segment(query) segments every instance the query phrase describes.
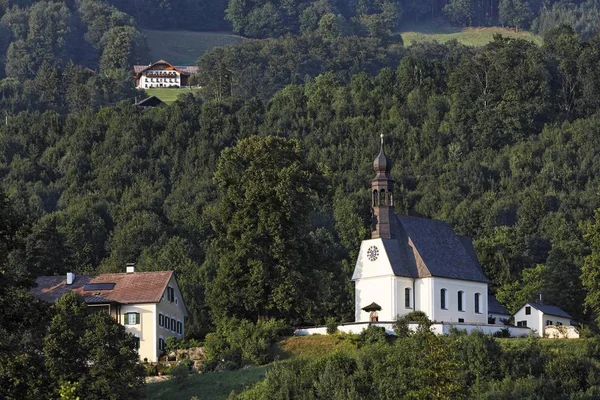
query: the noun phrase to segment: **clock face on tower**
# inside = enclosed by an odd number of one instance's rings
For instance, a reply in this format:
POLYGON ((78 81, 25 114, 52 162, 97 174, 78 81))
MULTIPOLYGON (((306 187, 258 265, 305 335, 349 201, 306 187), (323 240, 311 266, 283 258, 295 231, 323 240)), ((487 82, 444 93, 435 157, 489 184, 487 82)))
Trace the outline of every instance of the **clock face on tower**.
POLYGON ((379 252, 378 248, 376 246, 372 246, 368 248, 367 253, 367 258, 371 261, 373 262, 374 261, 378 258, 379 252))

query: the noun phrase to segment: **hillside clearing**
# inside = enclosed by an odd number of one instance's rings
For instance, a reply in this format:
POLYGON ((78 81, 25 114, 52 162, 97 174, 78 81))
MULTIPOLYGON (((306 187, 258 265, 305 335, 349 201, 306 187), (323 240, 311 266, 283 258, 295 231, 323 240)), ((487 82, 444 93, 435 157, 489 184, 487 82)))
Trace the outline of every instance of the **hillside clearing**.
POLYGON ((515 31, 511 29, 496 27, 462 28, 452 27, 433 23, 425 24, 407 25, 401 28, 399 32, 403 38, 405 46, 409 46, 416 43, 420 43, 430 41, 436 41, 440 43, 445 43, 452 40, 456 40, 460 43, 468 46, 477 47, 481 47, 492 41, 494 35, 499 34, 505 37, 523 39, 531 41, 539 45, 542 45, 542 38, 528 31, 515 31))
POLYGON ((207 32, 185 31, 143 30, 150 52, 152 58, 148 63, 163 59, 175 65, 195 65, 200 56, 216 47, 239 43, 246 39, 227 32, 207 32))
POLYGON ((191 93, 199 89, 195 88, 154 88, 150 89, 145 89, 145 92, 150 96, 156 96, 161 100, 166 103, 171 103, 175 101, 179 95, 186 93, 191 93))
POLYGON ((239 393, 248 388, 257 382, 264 379, 267 367, 262 366, 232 371, 214 372, 190 375, 188 380, 182 387, 178 387, 173 379, 156 383, 151 383, 146 385, 146 394, 148 400, 160 400, 164 399, 175 400, 189 400, 194 396, 204 400, 217 400, 226 399, 232 391, 239 393))

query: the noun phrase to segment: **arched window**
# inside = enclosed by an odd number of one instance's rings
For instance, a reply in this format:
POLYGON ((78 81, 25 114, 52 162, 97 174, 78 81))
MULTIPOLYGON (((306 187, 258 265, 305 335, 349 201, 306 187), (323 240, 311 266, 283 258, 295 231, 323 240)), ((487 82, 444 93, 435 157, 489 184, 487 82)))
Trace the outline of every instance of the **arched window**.
POLYGON ((380 205, 385 206, 386 204, 385 193, 385 189, 381 189, 380 194, 380 205))
POLYGON ((481 297, 480 293, 475 293, 474 298, 474 303, 475 313, 481 313, 480 308, 480 301, 481 297))
POLYGON ((458 294, 458 299, 457 297, 458 303, 458 310, 460 311, 464 311, 464 303, 463 299, 464 297, 464 293, 463 291, 459 291, 458 294))
POLYGON ((373 192, 373 206, 378 206, 378 200, 379 200, 378 196, 378 192, 379 191, 375 190, 373 192))
POLYGON ((443 309, 447 309, 446 306, 446 293, 447 291, 444 287, 440 292, 440 298, 441 308, 443 309))
POLYGON ((407 308, 411 308, 411 289, 409 288, 405 288, 405 307, 407 308))

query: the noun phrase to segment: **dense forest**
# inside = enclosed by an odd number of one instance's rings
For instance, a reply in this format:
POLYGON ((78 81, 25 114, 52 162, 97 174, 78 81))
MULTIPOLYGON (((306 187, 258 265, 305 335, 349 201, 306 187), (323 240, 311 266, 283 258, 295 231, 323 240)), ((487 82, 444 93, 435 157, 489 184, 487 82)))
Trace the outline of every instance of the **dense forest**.
MULTIPOLYGON (((384 134, 396 184, 397 212, 448 221, 458 234, 472 236, 485 274, 493 281, 490 290, 511 311, 541 293, 547 303, 558 305, 588 327, 600 313, 600 117, 600 37, 596 32, 597 1, 563 3, 511 0, 391 1, 214 1, 20 1, 0 0, 0 63, 4 74, 0 84, 0 339, 0 398, 29 398, 70 388, 59 382, 81 381, 82 368, 101 361, 89 333, 102 328, 118 353, 128 340, 110 321, 93 320, 80 331, 61 331, 71 318, 85 318, 81 305, 71 298, 50 309, 33 301, 27 293, 34 276, 73 273, 122 272, 129 261, 142 271, 175 270, 190 314, 185 331, 190 338, 202 338, 237 319, 255 322, 275 318, 290 326, 353 319, 353 287, 350 278, 360 241, 370 236, 369 182, 380 134, 384 134), (229 22, 235 31, 257 39, 211 51, 198 59, 200 90, 154 110, 134 107, 133 98, 144 95, 133 88, 131 65, 149 60, 141 28, 227 29, 229 22), (544 35, 543 45, 499 36, 481 50, 454 43, 405 46, 395 31, 404 22, 444 18, 457 25, 503 25, 533 28, 544 35), (54 370, 53 358, 42 359, 41 353, 63 357, 56 343, 74 335, 87 337, 70 371, 54 370), (40 378, 24 384, 20 375, 40 378), (516 9, 526 14, 506 16, 516 9)), ((79 390, 105 399, 108 392, 83 379, 79 390)), ((363 360, 342 360, 356 370, 363 360)), ((510 390, 499 381, 487 389, 510 390)), ((522 383, 531 391, 541 382, 522 383)))

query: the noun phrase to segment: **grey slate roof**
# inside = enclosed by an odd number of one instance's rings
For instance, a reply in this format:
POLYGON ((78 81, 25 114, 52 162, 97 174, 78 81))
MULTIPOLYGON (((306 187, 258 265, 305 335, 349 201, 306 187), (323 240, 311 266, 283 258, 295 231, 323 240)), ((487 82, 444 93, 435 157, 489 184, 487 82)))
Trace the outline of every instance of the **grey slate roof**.
POLYGON ((572 318, 570 315, 558 307, 549 305, 542 304, 535 302, 529 302, 526 304, 530 305, 545 314, 566 318, 572 318))
POLYGON ((498 301, 493 295, 488 295, 488 313, 510 315, 510 314, 498 301))
MULTIPOLYGON (((447 223, 435 220, 400 215, 396 215, 398 223, 395 234, 399 244, 405 243, 412 244, 413 262, 409 262, 404 270, 394 269, 395 274, 399 276, 422 277, 435 277, 482 282, 490 282, 480 268, 475 251, 469 238, 459 237, 447 223)), ((406 246, 400 245, 397 251, 400 255, 398 262, 402 262, 403 252, 402 248, 406 246)))

